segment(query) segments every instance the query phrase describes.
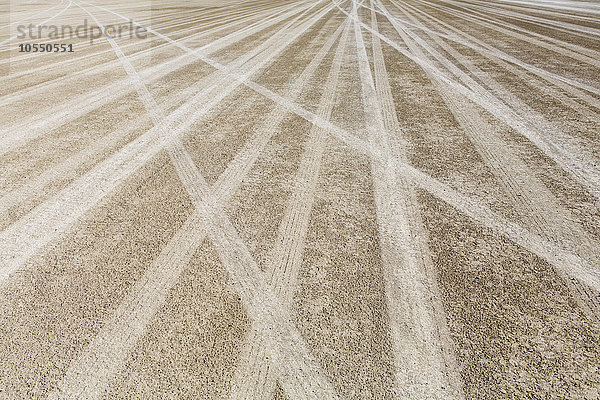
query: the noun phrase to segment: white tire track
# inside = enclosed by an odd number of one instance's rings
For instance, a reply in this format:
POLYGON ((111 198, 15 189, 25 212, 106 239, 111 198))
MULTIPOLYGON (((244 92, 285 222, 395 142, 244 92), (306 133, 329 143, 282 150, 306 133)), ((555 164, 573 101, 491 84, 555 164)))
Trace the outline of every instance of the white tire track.
MULTIPOLYGON (((62 383, 60 391, 54 394, 53 398, 68 398, 74 394, 88 393, 89 398, 95 398, 102 393, 108 381, 120 368, 129 352, 143 332, 150 319, 165 300, 169 290, 173 286, 184 267, 203 240, 206 226, 201 216, 203 212, 197 210, 186 222, 183 227, 170 242, 158 258, 120 305, 116 312, 79 359, 74 362, 62 383), (102 359, 102 368, 98 369, 97 359, 102 359)), ((230 198, 257 157, 259 152, 285 115, 281 109, 275 109, 265 124, 264 128, 236 159, 242 161, 234 162, 222 176, 226 178, 216 183, 214 193, 225 201, 230 198)), ((336 33, 306 69, 292 91, 293 95, 297 96, 319 64, 337 35, 336 33)), ((189 164, 191 160, 187 159, 188 168, 196 169, 189 164)), ((205 192, 209 190, 203 182, 205 192)), ((294 384, 290 387, 296 392, 294 384)), ((202 206, 204 200, 198 200, 202 206)), ((176 156, 180 157, 181 153, 177 152, 176 156)))
MULTIPOLYGON (((280 305, 280 301, 271 289, 262 273, 222 209, 219 201, 213 196, 209 187, 181 141, 176 137, 171 137, 165 148, 183 184, 200 214, 208 234, 238 292, 249 315, 256 325, 264 332, 263 337, 274 367, 278 372, 280 382, 289 392, 302 399, 333 399, 337 396, 308 349, 297 329, 291 323, 286 309, 280 305)), ((128 74, 134 79, 137 90, 147 109, 164 136, 169 135, 164 129, 162 113, 143 82, 133 67, 113 40, 107 36, 128 74)), ((102 28, 101 23, 86 10, 95 22, 102 28)))
MULTIPOLYGON (((472 83, 468 86, 463 86, 454 79, 448 76, 424 56, 417 56, 401 48, 387 38, 361 23, 365 27, 402 53, 420 65, 424 70, 433 72, 446 83, 508 125, 530 141, 563 169, 574 177, 591 194, 600 199, 600 166, 592 155, 580 147, 576 147, 573 140, 565 134, 557 138, 550 138, 534 124, 497 99, 493 94, 475 82, 451 63, 447 62, 443 65, 454 73, 464 77, 472 83)), ((405 41, 410 41, 409 37, 413 39, 443 63, 443 57, 415 34, 398 23, 398 19, 393 17, 381 3, 380 6, 382 12, 405 41)), ((561 132, 554 132, 557 136, 561 132)))
MULTIPOLYGON (((415 223, 419 218, 414 214, 418 208, 414 194, 408 182, 396 172, 393 165, 375 157, 372 161, 374 192, 382 253, 383 272, 394 354, 397 389, 403 399, 461 399, 463 395, 455 363, 449 363, 451 354, 444 346, 451 343, 450 339, 440 337, 441 333, 447 331, 439 324, 445 324, 444 316, 435 315, 442 308, 433 304, 437 295, 433 289, 435 285, 423 257, 428 252, 423 242, 416 238, 415 223)), ((379 39, 373 35, 374 63, 378 86, 377 91, 372 75, 360 27, 357 22, 356 2, 353 9, 355 33, 358 50, 358 60, 369 141, 379 149, 386 160, 393 156, 389 143, 389 129, 395 129, 399 134, 399 128, 383 62, 379 39)))
MULTIPOLYGON (((162 150, 170 138, 161 136, 161 130, 156 127, 124 146, 121 150, 105 160, 79 179, 37 207, 31 212, 0 233, 0 252, 3 256, 0 272, 0 284, 14 272, 24 267, 28 259, 48 243, 66 230, 105 196, 110 193, 155 155, 162 150)), ((242 83, 236 80, 228 84, 229 79, 228 74, 262 52, 266 59, 253 65, 239 77, 246 79, 263 67, 302 33, 306 29, 330 10, 326 9, 298 28, 288 38, 284 38, 275 51, 269 51, 269 44, 278 40, 281 33, 291 26, 294 20, 280 31, 280 35, 276 35, 230 65, 221 69, 226 72, 220 79, 212 79, 209 86, 199 92, 184 105, 168 116, 163 122, 171 136, 179 135, 191 126, 197 118, 205 114, 242 83)))
MULTIPOLYGON (((272 288, 282 301, 282 306, 288 310, 292 308, 293 295, 302 258, 311 209, 313 204, 327 133, 315 125, 311 130, 294 181, 294 190, 289 198, 281 223, 266 275, 272 288)), ((229 400, 272 400, 276 386, 277 376, 268 360, 268 346, 264 341, 265 333, 258 324, 253 324, 241 351, 240 363, 234 372, 229 400)), ((349 31, 349 25, 346 21, 344 30, 334 57, 319 106, 318 115, 329 120, 335 99, 338 77, 349 31)))
MULTIPOLYGON (((15 150, 41 135, 64 124, 88 113, 130 92, 131 77, 127 77, 113 82, 89 93, 77 97, 47 111, 33 116, 0 132, 0 155, 15 150)), ((147 69, 141 72, 143 78, 156 80, 168 74, 196 61, 192 54, 199 54, 207 55, 211 54, 245 38, 250 34, 256 32, 263 25, 270 26, 288 17, 288 12, 279 17, 265 21, 249 30, 241 30, 194 50, 191 54, 187 53, 147 69)), ((289 12, 295 15, 296 10, 289 12)), ((305 9, 311 7, 306 5, 305 9)))

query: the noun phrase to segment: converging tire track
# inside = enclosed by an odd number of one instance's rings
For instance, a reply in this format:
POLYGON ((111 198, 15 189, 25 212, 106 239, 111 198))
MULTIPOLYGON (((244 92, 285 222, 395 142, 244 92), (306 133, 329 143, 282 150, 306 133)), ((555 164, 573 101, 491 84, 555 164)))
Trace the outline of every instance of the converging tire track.
POLYGON ((491 397, 598 398, 600 379, 591 372, 600 369, 600 114, 599 9, 589 1, 463 0, 196 0, 185 2, 60 0, 51 3, 12 2, 2 26, 0 93, 0 364, 0 398, 91 399, 152 396, 236 399, 475 399, 491 397), (144 38, 106 34, 100 38, 73 38, 75 53, 18 52, 17 44, 66 43, 69 37, 15 38, 17 24, 80 24, 83 18, 101 30, 114 23, 145 30, 144 38))

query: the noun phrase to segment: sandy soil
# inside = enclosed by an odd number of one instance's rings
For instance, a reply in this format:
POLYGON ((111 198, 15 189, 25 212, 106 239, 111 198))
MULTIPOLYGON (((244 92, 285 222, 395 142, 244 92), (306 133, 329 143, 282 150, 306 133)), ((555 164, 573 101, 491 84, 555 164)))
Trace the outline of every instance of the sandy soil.
POLYGON ((89 3, 82 0, 11 1, 0 10, 0 399, 379 399, 442 400, 515 399, 600 400, 600 8, 595 1, 472 0, 196 1, 110 0, 89 3), (122 24, 145 29, 144 35, 130 37, 128 26, 121 36, 16 38, 19 25, 80 25, 87 19, 89 25, 107 27, 122 24), (74 53, 19 53, 18 44, 73 44, 74 53))

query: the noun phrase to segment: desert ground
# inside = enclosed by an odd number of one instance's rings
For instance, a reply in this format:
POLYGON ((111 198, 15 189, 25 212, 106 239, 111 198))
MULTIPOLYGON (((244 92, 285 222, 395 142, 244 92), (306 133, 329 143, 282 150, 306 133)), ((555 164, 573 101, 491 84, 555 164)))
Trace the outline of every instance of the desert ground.
POLYGON ((0 6, 0 399, 388 399, 419 400, 516 399, 600 400, 600 2, 589 0, 191 0, 13 0, 0 6), (70 45, 73 51, 45 51, 48 45, 70 45), (20 51, 43 43, 44 51, 20 51))

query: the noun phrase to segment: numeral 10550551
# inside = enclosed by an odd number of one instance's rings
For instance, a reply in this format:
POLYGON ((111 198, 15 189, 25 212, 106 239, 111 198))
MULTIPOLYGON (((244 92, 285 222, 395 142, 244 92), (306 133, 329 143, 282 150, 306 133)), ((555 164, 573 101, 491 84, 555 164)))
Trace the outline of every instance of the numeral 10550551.
POLYGON ((42 53, 47 52, 45 53, 56 52, 73 52, 73 44, 37 44, 19 44, 19 52, 38 52, 42 53))

